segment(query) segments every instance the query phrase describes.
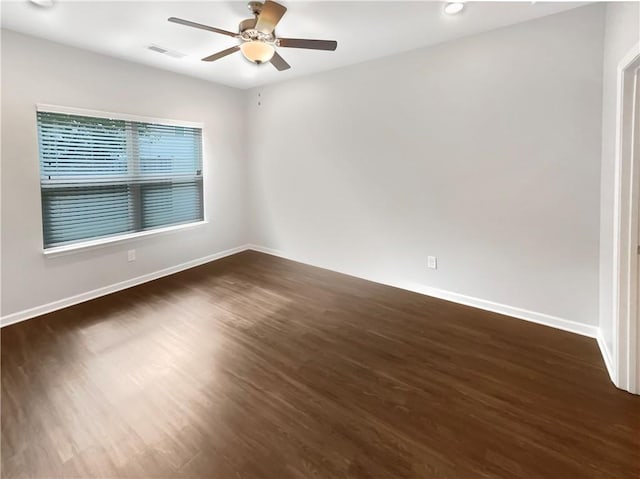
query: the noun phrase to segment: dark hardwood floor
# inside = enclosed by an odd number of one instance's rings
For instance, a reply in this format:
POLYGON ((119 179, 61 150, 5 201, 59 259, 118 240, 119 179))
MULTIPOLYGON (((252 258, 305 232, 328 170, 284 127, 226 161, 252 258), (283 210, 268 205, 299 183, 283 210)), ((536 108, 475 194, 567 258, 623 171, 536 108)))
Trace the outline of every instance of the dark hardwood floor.
POLYGON ((623 479, 640 477, 640 398, 618 390, 610 383, 594 340, 515 319, 427 297, 252 252, 246 252, 195 269, 2 329, 2 478, 207 478, 218 479, 357 478, 466 478, 623 479))

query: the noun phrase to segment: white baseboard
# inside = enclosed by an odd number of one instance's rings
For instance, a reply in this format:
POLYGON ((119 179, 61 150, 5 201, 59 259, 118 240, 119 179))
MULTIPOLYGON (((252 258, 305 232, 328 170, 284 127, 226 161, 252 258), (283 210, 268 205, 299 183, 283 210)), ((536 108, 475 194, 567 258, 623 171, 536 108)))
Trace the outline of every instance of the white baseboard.
MULTIPOLYGON (((611 379, 616 384, 613 358, 601 333, 600 328, 545 314, 431 287, 417 283, 405 282, 390 282, 383 279, 359 275, 349 271, 333 270, 339 273, 445 300, 517 318, 589 337, 596 339, 611 379)), ((236 247, 161 270, 87 292, 39 306, 0 317, 0 327, 6 326, 125 289, 188 269, 247 250, 252 250, 294 261, 316 267, 328 269, 322 265, 312 263, 274 249, 251 244, 236 247)))
MULTIPOLYGON (((256 245, 243 245, 204 257, 118 283, 100 288, 29 309, 9 314, 0 318, 0 326, 6 326, 112 293, 163 277, 228 256, 247 250, 252 250, 321 268, 328 269, 322 265, 311 263, 276 250, 256 245)), ((597 338, 604 356, 606 349, 599 333, 599 328, 545 314, 519 308, 440 289, 434 288, 417 283, 403 282, 390 282, 380 278, 369 277, 341 270, 334 271, 378 283, 434 297, 525 320, 590 337, 597 338)), ((612 372, 610 356, 605 356, 605 361, 610 373, 612 372)))
POLYGON ((6 326, 83 302, 151 281, 166 276, 225 257, 250 249, 247 245, 243 245, 193 260, 184 263, 107 286, 25 310, 9 314, 0 318, 0 327, 6 326))
MULTIPOLYGON (((369 277, 352 272, 332 269, 333 271, 390 286, 449 301, 517 318, 593 338, 597 338, 599 334, 599 327, 585 324, 549 315, 499 303, 427 286, 419 283, 405 282, 390 282, 380 278, 369 277)), ((249 249, 324 269, 331 269, 324 266, 303 260, 273 249, 251 244, 249 249)))
POLYGON ((598 345, 600 349, 606 367, 612 382, 617 385, 616 377, 616 373, 614 368, 613 357, 602 334, 600 329, 596 337, 598 345))

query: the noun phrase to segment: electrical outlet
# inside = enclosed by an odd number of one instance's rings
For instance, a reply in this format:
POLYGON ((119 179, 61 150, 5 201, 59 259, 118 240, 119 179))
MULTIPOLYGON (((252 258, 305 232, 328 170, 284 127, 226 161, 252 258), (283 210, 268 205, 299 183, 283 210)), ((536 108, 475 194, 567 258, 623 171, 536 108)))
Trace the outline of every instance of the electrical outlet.
POLYGON ((134 249, 130 250, 128 250, 127 255, 128 262, 132 262, 136 260, 136 250, 134 249))
POLYGON ((433 269, 437 269, 437 257, 433 256, 428 256, 428 260, 427 264, 428 268, 433 269))

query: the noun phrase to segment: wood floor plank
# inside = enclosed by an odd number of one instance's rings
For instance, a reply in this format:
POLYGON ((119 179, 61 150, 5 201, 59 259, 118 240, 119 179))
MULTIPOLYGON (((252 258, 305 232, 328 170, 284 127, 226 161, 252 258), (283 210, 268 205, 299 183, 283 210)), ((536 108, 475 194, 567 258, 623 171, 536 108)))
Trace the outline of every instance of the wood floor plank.
POLYGON ((640 477, 640 398, 615 389, 609 380, 594 340, 496 314, 404 291, 253 252, 245 252, 200 267, 2 329, 1 334, 2 405, 2 478, 242 478, 251 479, 324 478, 422 478, 623 479, 640 477))

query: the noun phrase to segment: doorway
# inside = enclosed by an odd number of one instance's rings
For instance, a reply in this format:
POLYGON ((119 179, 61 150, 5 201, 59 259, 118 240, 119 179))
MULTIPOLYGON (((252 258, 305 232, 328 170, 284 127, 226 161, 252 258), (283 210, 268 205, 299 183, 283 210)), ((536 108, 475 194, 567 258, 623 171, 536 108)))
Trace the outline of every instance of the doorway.
MULTIPOLYGON (((638 245, 636 249, 636 258, 635 315, 629 326, 629 334, 635 338, 635 345, 632 340, 630 348, 633 352, 630 359, 632 360, 635 355, 634 365, 630 369, 629 376, 635 378, 631 382, 629 391, 640 395, 640 194, 635 198, 636 216, 636 236, 638 245)), ((635 180, 636 190, 640 190, 640 67, 635 69, 634 80, 634 112, 632 126, 633 143, 632 146, 632 161, 635 166, 636 174, 635 180)))
POLYGON ((617 387, 636 394, 640 394, 640 306, 640 43, 627 54, 618 67, 618 116, 616 132, 616 155, 615 159, 616 181, 616 197, 614 239, 615 256, 613 346, 612 356, 613 367, 612 376, 617 387))

